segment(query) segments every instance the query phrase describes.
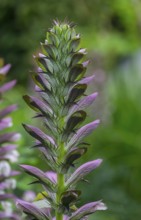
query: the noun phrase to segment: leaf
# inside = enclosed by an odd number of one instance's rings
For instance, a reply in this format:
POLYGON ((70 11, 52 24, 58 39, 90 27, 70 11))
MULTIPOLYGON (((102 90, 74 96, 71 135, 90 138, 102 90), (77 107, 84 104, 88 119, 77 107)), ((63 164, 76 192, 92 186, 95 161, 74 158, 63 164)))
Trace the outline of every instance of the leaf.
POLYGON ((103 159, 99 159, 91 161, 90 161, 82 165, 77 169, 76 170, 70 177, 67 181, 66 184, 67 189, 70 185, 76 184, 79 181, 83 179, 84 177, 85 176, 91 172, 91 171, 95 169, 101 164, 102 160, 103 159))

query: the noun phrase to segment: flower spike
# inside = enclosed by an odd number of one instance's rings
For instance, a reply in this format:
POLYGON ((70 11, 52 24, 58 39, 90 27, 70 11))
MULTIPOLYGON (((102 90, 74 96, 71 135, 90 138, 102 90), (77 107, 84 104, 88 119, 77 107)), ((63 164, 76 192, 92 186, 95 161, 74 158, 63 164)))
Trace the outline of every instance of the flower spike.
POLYGON ((86 77, 85 74, 89 61, 85 61, 86 49, 79 48, 80 40, 80 35, 76 33, 73 24, 65 21, 61 22, 55 20, 53 23, 53 27, 47 31, 47 36, 44 43, 41 43, 42 52, 38 56, 34 57, 38 67, 36 72, 31 75, 35 84, 35 91, 39 98, 33 96, 25 95, 24 99, 28 106, 36 112, 35 118, 40 118, 45 126, 42 129, 28 125, 23 124, 25 129, 35 140, 35 145, 32 149, 36 148, 41 152, 46 163, 43 160, 44 167, 44 171, 36 167, 25 165, 21 165, 25 172, 32 176, 36 180, 31 184, 40 184, 43 188, 43 192, 39 193, 43 196, 42 200, 36 201, 31 204, 23 201, 17 201, 18 205, 27 216, 31 216, 35 219, 39 220, 43 220, 47 219, 52 220, 86 220, 88 215, 95 212, 97 210, 105 210, 106 206, 100 201, 89 203, 79 208, 76 206, 81 193, 76 186, 77 182, 83 180, 85 176, 98 167, 102 161, 101 159, 94 160, 86 163, 77 168, 76 165, 76 161, 80 158, 88 151, 88 145, 81 140, 96 129, 100 121, 96 120, 81 127, 81 123, 83 123, 87 115, 84 109, 94 102, 98 94, 97 92, 90 95, 85 94, 89 84, 94 79, 94 75, 86 77), (34 205, 38 201, 38 207, 34 205), (46 214, 46 210, 48 210, 50 214, 46 214), (47 170, 49 166, 51 170, 47 170))
MULTIPOLYGON (((0 208, 0 219, 12 219, 19 220, 21 219, 16 212, 13 205, 15 202, 16 197, 13 193, 13 191, 16 187, 16 179, 14 178, 16 175, 20 175, 18 171, 12 170, 11 164, 17 161, 19 154, 17 150, 16 151, 17 146, 15 142, 20 138, 20 134, 12 132, 8 133, 5 128, 11 127, 13 125, 12 120, 12 118, 8 115, 17 109, 17 105, 11 105, 0 110, 0 208)), ((3 80, 4 80, 11 66, 12 65, 8 64, 0 68, 0 102, 3 101, 3 97, 6 91, 7 91, 13 88, 16 83, 16 79, 9 82, 3 84, 3 80)))

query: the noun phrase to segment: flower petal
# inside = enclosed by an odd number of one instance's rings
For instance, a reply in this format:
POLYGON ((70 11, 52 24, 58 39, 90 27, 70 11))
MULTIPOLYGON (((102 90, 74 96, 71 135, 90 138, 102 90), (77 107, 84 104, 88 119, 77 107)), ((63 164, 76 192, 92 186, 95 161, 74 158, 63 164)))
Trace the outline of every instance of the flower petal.
POLYGON ((24 96, 23 97, 25 101, 33 110, 42 112, 43 114, 48 116, 49 112, 51 114, 53 113, 50 107, 39 99, 35 97, 26 95, 24 96))
POLYGON ((4 93, 5 91, 9 90, 15 86, 16 82, 16 80, 13 80, 9 82, 4 84, 4 85, 0 87, 0 93, 4 93))
POLYGON ((0 136, 0 144, 7 142, 14 142, 19 140, 21 136, 19 133, 10 132, 12 133, 8 133, 2 134, 0 136))
POLYGON ((33 216, 34 217, 41 220, 45 220, 49 218, 48 217, 45 212, 41 209, 37 208, 36 206, 32 204, 21 200, 17 200, 17 208, 18 206, 21 210, 22 208, 22 211, 29 215, 33 216))
POLYGON ((0 156, 2 156, 7 153, 13 150, 17 147, 17 145, 11 144, 8 145, 0 148, 0 156))
POLYGON ((47 171, 45 174, 55 185, 57 182, 57 174, 55 172, 51 171, 47 171))
POLYGON ((12 194, 0 194, 0 201, 3 200, 12 199, 16 197, 12 194))
POLYGON ((51 137, 47 135, 42 131, 36 127, 29 125, 27 125, 23 124, 24 127, 27 132, 32 136, 38 140, 44 145, 48 144, 46 145, 50 146, 51 145, 53 147, 55 147, 55 143, 52 137, 51 137))
POLYGON ((106 210, 107 208, 105 204, 100 201, 96 201, 96 202, 89 203, 81 207, 76 211, 75 211, 71 217, 70 216, 69 220, 77 220, 83 218, 83 217, 93 213, 98 210, 106 210))
POLYGON ((83 109, 92 104, 93 102, 96 98, 98 94, 97 92, 96 92, 92 94, 87 96, 81 100, 76 104, 73 106, 72 107, 70 111, 69 115, 76 111, 83 109))
POLYGON ((4 74, 3 75, 7 74, 7 73, 10 69, 11 68, 11 64, 7 64, 1 68, 0 69, 0 74, 4 74))
POLYGON ((71 139, 67 146, 67 148, 71 148, 72 146, 76 146, 80 141, 81 140, 86 136, 90 134, 94 129, 97 129, 95 128, 99 125, 100 121, 101 120, 96 120, 80 128, 76 133, 71 139))
POLYGON ((90 161, 82 165, 77 169, 76 170, 70 177, 67 181, 66 184, 67 188, 68 187, 73 184, 77 183, 79 180, 84 179, 82 178, 91 172, 91 171, 95 169, 101 164, 102 160, 103 159, 98 159, 96 160, 90 161))
POLYGON ((0 130, 3 130, 4 129, 12 126, 12 119, 9 117, 5 118, 1 120, 0 121, 0 130))
POLYGON ((33 176, 39 180, 40 183, 41 181, 41 184, 45 184, 45 185, 48 189, 49 190, 54 192, 55 186, 55 185, 51 178, 50 178, 41 170, 33 166, 25 165, 20 165, 20 167, 22 167, 25 171, 27 173, 32 176, 33 176))
POLYGON ((0 219, 4 219, 15 220, 21 220, 21 216, 20 218, 17 214, 11 213, 13 214, 8 214, 4 212, 0 212, 0 219))
POLYGON ((0 119, 1 119, 10 113, 16 110, 17 109, 17 105, 13 105, 9 106, 2 110, 0 110, 0 119))
POLYGON ((95 75, 93 75, 91 76, 85 77, 81 80, 78 82, 81 84, 87 84, 87 85, 92 82, 92 81, 95 77, 95 75))

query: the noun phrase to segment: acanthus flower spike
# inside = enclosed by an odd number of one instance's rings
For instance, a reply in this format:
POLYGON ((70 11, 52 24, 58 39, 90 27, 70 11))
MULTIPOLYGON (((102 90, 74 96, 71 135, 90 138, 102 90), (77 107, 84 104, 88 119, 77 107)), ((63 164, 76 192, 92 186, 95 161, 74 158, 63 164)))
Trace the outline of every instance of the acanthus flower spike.
POLYGON ((74 25, 68 22, 64 22, 54 21, 53 27, 47 31, 47 36, 44 43, 41 44, 42 51, 39 55, 34 57, 38 67, 36 72, 31 75, 35 84, 35 91, 39 98, 33 96, 25 95, 24 99, 29 106, 31 108, 35 111, 36 115, 34 118, 40 118, 44 125, 44 130, 30 125, 23 125, 26 131, 36 140, 35 145, 32 149, 37 149, 42 153, 43 157, 44 170, 42 170, 38 167, 34 167, 27 165, 22 165, 24 171, 35 178, 35 181, 31 184, 40 184, 43 188, 43 192, 40 193, 44 199, 36 201, 31 204, 23 201, 17 201, 18 205, 28 216, 32 216, 38 220, 43 220, 47 219, 52 220, 86 220, 88 215, 98 210, 102 210, 106 209, 102 202, 98 201, 98 202, 89 203, 79 208, 76 206, 81 193, 77 188, 77 182, 84 180, 84 177, 99 166, 103 160, 99 159, 95 160, 86 163, 77 168, 75 162, 87 152, 88 148, 87 144, 81 141, 83 138, 90 134, 96 129, 100 122, 100 120, 95 120, 81 127, 81 123, 83 123, 87 115, 84 109, 94 102, 98 94, 97 91, 89 95, 86 94, 88 85, 93 81, 94 75, 85 77, 86 69, 90 61, 85 61, 86 49, 79 48, 80 39, 80 35, 75 32, 74 25), (50 214, 46 215, 45 209, 49 210, 50 214), (38 207, 34 205, 38 201, 38 207))
MULTIPOLYGON (((12 126, 13 125, 12 120, 12 118, 8 116, 11 113, 17 109, 17 105, 10 105, 10 106, 3 108, 5 109, 0 109, 0 208, 1 206, 0 215, 0 219, 10 219, 19 220, 20 218, 17 214, 15 210, 13 205, 15 202, 16 196, 15 196, 13 191, 16 187, 16 181, 15 176, 20 174, 18 171, 12 170, 11 163, 17 162, 19 155, 18 151, 16 150, 17 146, 18 145, 14 143, 20 138, 20 134, 12 132, 8 133, 5 129, 12 126)), ((15 86, 17 80, 13 80, 11 81, 0 85, 0 102, 3 101, 3 97, 6 91, 10 90, 11 89, 15 86)), ((3 81, 11 66, 12 65, 8 64, 0 68, 0 84, 2 80, 3 81)))

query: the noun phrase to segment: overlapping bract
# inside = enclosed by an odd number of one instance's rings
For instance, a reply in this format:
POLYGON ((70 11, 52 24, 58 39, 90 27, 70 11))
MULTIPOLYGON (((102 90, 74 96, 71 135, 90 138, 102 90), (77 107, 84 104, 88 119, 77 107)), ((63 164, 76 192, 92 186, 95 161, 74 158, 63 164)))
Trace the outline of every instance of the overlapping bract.
POLYGON ((44 171, 32 166, 24 165, 21 166, 26 172, 35 178, 34 183, 42 185, 46 193, 42 193, 45 201, 46 199, 48 202, 48 207, 44 204, 40 209, 35 203, 29 204, 18 200, 18 206, 26 213, 32 217, 39 220, 50 219, 48 220, 55 219, 55 213, 62 213, 67 220, 85 219, 86 216, 98 210, 106 209, 106 206, 100 201, 93 203, 87 204, 87 211, 85 206, 78 209, 76 205, 80 195, 80 191, 75 188, 76 183, 82 180, 89 173, 101 164, 102 160, 99 159, 86 163, 78 168, 74 171, 72 171, 76 160, 86 153, 87 149, 87 144, 82 142, 83 138, 91 133, 99 125, 99 120, 96 120, 80 128, 81 123, 85 120, 86 116, 85 108, 93 103, 98 93, 96 93, 86 96, 86 90, 89 83, 93 80, 94 76, 85 77, 86 68, 89 62, 90 61, 82 61, 86 53, 86 49, 78 49, 80 39, 80 35, 76 34, 73 25, 68 23, 60 23, 55 21, 53 27, 47 33, 47 37, 44 44, 41 44, 42 48, 42 53, 38 57, 34 57, 38 65, 38 71, 32 75, 35 83, 35 90, 38 94, 39 98, 26 95, 25 94, 24 99, 31 108, 36 111, 36 117, 41 118, 45 126, 44 131, 30 125, 24 125, 24 127, 28 133, 36 139, 35 146, 32 148, 37 148, 43 155, 48 165, 55 173, 46 173, 46 167, 44 171), (63 184, 61 185, 59 178, 62 178, 63 184))
MULTIPOLYGON (((19 220, 20 218, 13 210, 11 200, 15 200, 12 202, 14 203, 16 198, 14 194, 12 194, 12 190, 15 189, 16 185, 16 181, 13 177, 19 174, 19 172, 11 169, 11 163, 16 162, 18 158, 19 154, 17 150, 16 149, 17 145, 15 144, 16 140, 21 136, 17 133, 13 133, 13 132, 9 133, 5 132, 5 129, 12 126, 12 121, 11 117, 8 116, 9 114, 17 109, 17 105, 13 105, 0 109, 0 203, 1 207, 0 214, 0 219, 8 219, 19 220)), ((12 89, 16 82, 14 79, 13 81, 0 85, 0 102, 4 101, 3 100, 3 96, 6 91, 12 89)), ((11 64, 8 64, 0 68, 0 83, 5 77, 10 68, 11 64)))

